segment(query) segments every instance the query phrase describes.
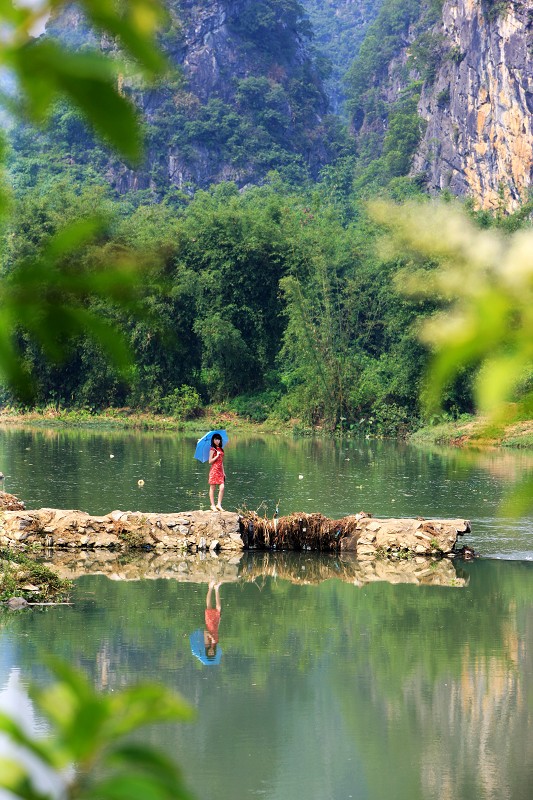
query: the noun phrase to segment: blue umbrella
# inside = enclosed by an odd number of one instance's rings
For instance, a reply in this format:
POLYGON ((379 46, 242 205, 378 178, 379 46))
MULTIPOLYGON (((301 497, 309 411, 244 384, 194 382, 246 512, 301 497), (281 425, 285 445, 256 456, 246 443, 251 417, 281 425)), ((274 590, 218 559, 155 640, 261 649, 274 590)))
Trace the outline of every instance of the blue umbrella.
POLYGON ((211 430, 198 440, 194 455, 194 458, 204 463, 208 461, 211 444, 211 439, 214 434, 220 434, 222 441, 222 448, 228 443, 228 437, 225 430, 211 430))
POLYGON ((202 664, 207 665, 217 665, 220 663, 222 655, 222 650, 217 643, 216 652, 213 658, 207 657, 205 651, 204 632, 201 627, 190 634, 190 641, 191 651, 194 656, 199 659, 202 664))

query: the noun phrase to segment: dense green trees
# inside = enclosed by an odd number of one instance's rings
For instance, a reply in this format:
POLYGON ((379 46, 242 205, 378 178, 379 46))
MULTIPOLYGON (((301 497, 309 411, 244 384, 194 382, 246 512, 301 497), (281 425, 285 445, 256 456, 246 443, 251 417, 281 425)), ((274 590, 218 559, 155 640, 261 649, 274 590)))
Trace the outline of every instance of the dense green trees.
POLYGON ((334 110, 342 113, 342 107, 345 97, 344 77, 347 68, 356 57, 363 41, 368 27, 376 17, 384 0, 358 0, 357 4, 350 0, 303 0, 302 4, 308 12, 313 28, 315 48, 328 61, 329 69, 325 84, 333 103, 334 110))
POLYGON ((37 402, 94 407, 128 404, 167 413, 195 408, 202 402, 234 402, 239 410, 261 417, 274 410, 285 420, 295 416, 309 424, 324 423, 330 428, 375 417, 385 431, 405 426, 417 410, 418 377, 425 357, 410 327, 421 309, 397 295, 391 280, 398 266, 378 258, 372 246, 377 230, 360 207, 352 203, 351 222, 346 223, 348 199, 340 203, 330 192, 333 176, 309 192, 291 190, 274 176, 268 185, 239 192, 234 184, 222 184, 200 193, 180 209, 168 203, 132 207, 129 201, 112 200, 107 189, 91 185, 80 191, 60 181, 23 194, 18 201, 13 224, 3 240, 4 268, 49 242, 64 222, 74 222, 91 212, 108 220, 96 240, 83 243, 68 257, 93 269, 129 246, 147 270, 143 295, 137 302, 141 313, 134 317, 102 299, 89 300, 89 309, 120 329, 136 364, 125 375, 106 365, 101 349, 81 333, 70 345, 67 361, 49 364, 42 349, 22 335, 19 339, 20 356, 38 378, 37 402))

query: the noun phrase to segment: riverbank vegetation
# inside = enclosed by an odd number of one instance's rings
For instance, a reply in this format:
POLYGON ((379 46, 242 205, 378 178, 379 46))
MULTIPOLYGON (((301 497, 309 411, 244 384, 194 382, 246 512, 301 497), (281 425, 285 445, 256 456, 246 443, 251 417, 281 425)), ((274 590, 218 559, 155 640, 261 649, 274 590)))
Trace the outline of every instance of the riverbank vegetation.
MULTIPOLYGON (((107 407, 125 407, 186 419, 196 416, 206 405, 223 402, 238 415, 260 423, 273 416, 283 424, 296 417, 305 425, 373 427, 384 434, 408 428, 418 416, 419 382, 427 357, 413 327, 421 314, 430 312, 434 303, 408 300, 397 292, 391 280, 398 267, 397 261, 379 259, 372 246, 379 229, 359 206, 328 199, 329 181, 302 194, 273 180, 269 185, 239 193, 233 184, 222 184, 207 192, 200 192, 182 209, 163 204, 133 208, 130 201, 112 199, 103 187, 86 187, 80 192, 61 182, 27 192, 18 200, 13 223, 4 241, 4 262, 7 272, 21 259, 32 259, 66 219, 73 222, 96 209, 109 220, 97 242, 84 243, 67 257, 71 264, 82 262, 88 270, 96 269, 108 254, 132 245, 147 268, 141 316, 136 318, 100 297, 89 300, 89 307, 119 329, 134 359, 127 375, 107 364, 102 349, 86 335, 78 335, 69 343, 67 359, 54 363, 24 330, 18 337, 19 356, 35 380, 34 404, 98 411, 107 407)), ((15 398, 4 390, 2 404, 13 404, 15 398)))
POLYGON ((0 603, 14 596, 21 597, 30 603, 46 603, 60 602, 68 599, 72 585, 70 581, 59 578, 54 572, 43 565, 38 563, 23 553, 5 549, 0 549, 0 603))
POLYGON ((486 448, 495 447, 519 448, 533 448, 533 422, 528 419, 504 426, 497 426, 490 423, 486 417, 470 415, 462 415, 458 420, 436 421, 432 424, 424 426, 410 434, 409 440, 415 444, 428 445, 450 445, 458 447, 486 448))
MULTIPOLYGON (((283 423, 273 415, 261 422, 254 421, 249 417, 240 416, 230 410, 228 405, 218 404, 204 408, 201 415, 193 419, 185 419, 126 408, 110 408, 94 411, 83 409, 48 407, 21 411, 17 408, 7 407, 0 412, 0 426, 11 428, 70 428, 93 429, 98 431, 117 430, 188 433, 199 436, 207 428, 223 428, 248 434, 260 433, 305 436, 322 434, 329 437, 332 433, 317 426, 306 425, 297 417, 283 423)), ((501 447, 517 449, 533 448, 533 422, 528 418, 505 425, 493 425, 482 415, 462 414, 455 418, 445 413, 431 416, 422 426, 412 430, 405 430, 402 437, 415 444, 420 445, 483 448, 501 447)), ((370 419, 367 425, 351 426, 344 429, 338 428, 334 436, 348 439, 360 436, 383 438, 397 437, 397 433, 386 435, 379 432, 379 424, 372 429, 370 419)))
MULTIPOLYGON (((85 242, 66 256, 69 264, 82 263, 90 271, 102 264, 108 255, 132 245, 146 270, 139 316, 99 296, 88 301, 89 307, 119 331, 132 358, 126 373, 108 364, 101 347, 83 333, 71 338, 64 361, 51 361, 27 333, 21 330, 17 342, 21 360, 35 379, 34 403, 21 406, 7 389, 2 391, 1 402, 17 411, 53 407, 65 421, 96 417, 105 409, 131 408, 148 428, 202 417, 210 407, 248 421, 290 428, 295 422, 304 427, 391 435, 404 434, 420 426, 424 416, 420 398, 431 347, 419 340, 421 324, 449 302, 438 292, 406 296, 409 269, 432 276, 436 258, 430 254, 420 260, 399 251, 383 255, 378 246, 385 230, 350 193, 338 198, 332 193, 335 177, 331 169, 320 184, 298 191, 273 176, 269 184, 239 192, 234 184, 221 184, 197 195, 180 208, 168 203, 134 206, 130 200, 113 198, 103 185, 76 190, 60 181, 25 193, 17 201, 13 222, 4 240, 4 268, 35 256, 66 219, 74 223, 90 211, 105 216, 108 222, 96 241, 85 242)), ((441 386, 444 412, 453 418, 474 411, 474 367, 468 363, 460 374, 441 386)), ((470 213, 472 230, 498 230, 502 240, 512 239, 500 218, 470 213)), ((103 416, 131 424, 132 414, 108 409, 103 416)), ((420 195, 414 214, 430 202, 420 195)), ((400 218, 395 229, 401 238, 400 218)))

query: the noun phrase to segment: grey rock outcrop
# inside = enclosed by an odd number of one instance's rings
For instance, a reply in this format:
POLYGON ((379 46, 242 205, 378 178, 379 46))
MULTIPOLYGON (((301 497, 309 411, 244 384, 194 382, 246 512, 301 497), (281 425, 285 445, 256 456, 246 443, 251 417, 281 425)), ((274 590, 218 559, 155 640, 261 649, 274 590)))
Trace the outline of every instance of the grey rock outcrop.
MULTIPOLYGON (((168 22, 159 40, 170 64, 180 72, 167 75, 155 86, 140 88, 138 83, 123 75, 120 84, 123 93, 133 99, 147 124, 146 157, 143 166, 134 170, 110 156, 105 176, 119 192, 151 189, 156 195, 173 187, 188 192, 223 181, 235 181, 240 187, 263 180, 268 171, 288 162, 307 167, 314 175, 330 158, 330 139, 324 124, 328 103, 305 30, 304 21, 280 4, 271 31, 254 30, 256 7, 252 0, 167 0, 168 22), (260 82, 242 88, 241 81, 255 78, 260 82)), ((105 51, 116 48, 115 44, 91 31, 76 5, 69 5, 50 20, 46 33, 77 49, 86 42, 105 51)))
POLYGON ((513 209, 526 200, 533 178, 533 70, 531 53, 533 46, 533 4, 530 0, 497 4, 470 0, 446 0, 443 7, 442 23, 438 30, 444 37, 444 55, 433 85, 424 87, 419 106, 420 113, 428 124, 413 165, 413 172, 425 172, 430 190, 435 191, 447 188, 454 194, 472 196, 480 207, 513 209))
MULTIPOLYGON (((471 197, 477 208, 513 211, 528 199, 533 180, 533 0, 443 0, 441 13, 430 0, 421 0, 415 15, 413 4, 411 19, 402 32, 395 35, 386 58, 377 59, 375 70, 363 76, 367 103, 357 101, 353 110, 353 130, 364 146, 372 145, 378 154, 383 150, 391 116, 409 98, 417 100, 421 137, 412 157, 410 174, 419 178, 434 195, 445 189, 456 195, 471 197)), ((394 150, 395 143, 393 139, 388 145, 394 150)))

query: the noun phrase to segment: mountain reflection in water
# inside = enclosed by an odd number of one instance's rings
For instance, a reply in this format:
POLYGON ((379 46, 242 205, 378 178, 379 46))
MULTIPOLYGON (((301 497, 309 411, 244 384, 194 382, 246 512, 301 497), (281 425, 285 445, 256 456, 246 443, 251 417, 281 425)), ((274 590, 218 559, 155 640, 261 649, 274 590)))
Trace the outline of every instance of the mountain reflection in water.
MULTIPOLYGON (((533 781, 533 517, 501 519, 499 506, 514 481, 531 468, 531 456, 524 453, 463 454, 457 451, 427 451, 392 442, 372 440, 335 441, 242 436, 236 431, 227 450, 227 508, 257 508, 264 500, 271 516, 280 497, 280 513, 319 511, 334 519, 361 509, 379 516, 465 517, 473 523, 465 542, 481 554, 521 560, 481 559, 470 562, 412 560, 368 563, 310 553, 249 553, 233 559, 184 557, 169 553, 128 556, 94 552, 54 554, 49 563, 75 578, 74 605, 0 613, 0 687, 5 686, 14 667, 25 680, 47 681, 42 655, 49 650, 84 670, 104 693, 143 679, 155 679, 182 693, 199 711, 196 724, 148 730, 145 737, 178 759, 198 800, 262 798, 266 800, 388 800, 529 800, 533 781), (207 581, 222 581, 219 639, 223 655, 218 665, 205 666, 191 653, 190 634, 204 625, 207 581)), ((116 508, 164 512, 207 504, 207 475, 192 459, 195 437, 32 431, 0 432, 1 464, 9 489, 33 507, 79 508, 96 514, 116 508)))
POLYGON ((530 732, 533 689, 533 563, 482 560, 460 564, 439 561, 464 581, 460 587, 377 581, 355 584, 357 564, 329 556, 281 554, 246 554, 236 563, 206 558, 213 579, 221 580, 220 664, 205 666, 191 653, 189 635, 204 624, 206 581, 193 581, 193 568, 200 579, 200 561, 187 562, 189 575, 167 563, 160 567, 165 578, 135 579, 133 570, 148 569, 149 559, 111 560, 99 565, 118 581, 99 574, 76 579, 73 606, 0 613, 2 682, 16 666, 26 679, 47 680, 42 667, 42 653, 53 648, 57 654, 85 670, 101 691, 110 692, 135 681, 154 678, 181 692, 199 711, 197 724, 148 731, 148 739, 178 757, 198 798, 255 796, 291 800, 302 790, 310 800, 350 797, 405 800, 478 799, 529 800, 533 742, 530 732), (338 579, 339 569, 349 581, 338 579))

